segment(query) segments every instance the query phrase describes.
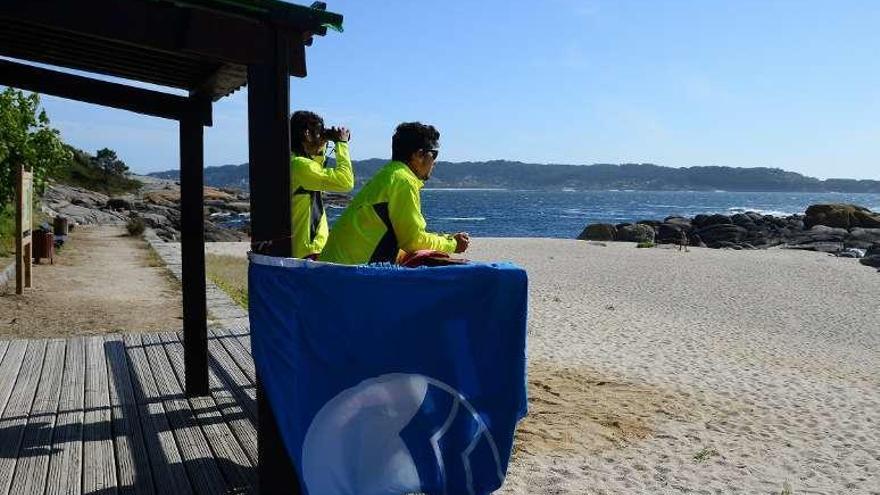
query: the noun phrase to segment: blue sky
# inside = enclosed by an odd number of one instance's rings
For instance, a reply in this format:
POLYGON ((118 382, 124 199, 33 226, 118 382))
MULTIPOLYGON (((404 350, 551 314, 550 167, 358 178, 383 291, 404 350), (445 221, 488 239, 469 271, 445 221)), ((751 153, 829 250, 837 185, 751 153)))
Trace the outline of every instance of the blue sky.
MULTIPOLYGON (((330 123, 346 124, 353 129, 353 158, 390 157, 390 136, 399 121, 419 120, 437 125, 441 132, 441 159, 454 161, 499 159, 570 164, 648 162, 670 166, 716 165, 780 167, 816 177, 880 178, 880 35, 880 1, 853 1, 543 0, 423 1, 401 0, 329 0, 330 9, 346 15, 344 34, 331 33, 308 49, 309 78, 291 80, 292 107, 316 110, 330 123)), ((177 168, 177 128, 174 122, 47 97, 43 100, 51 118, 68 142, 90 151, 106 146, 116 149, 136 172, 177 168)), ((240 92, 215 105, 215 126, 206 131, 206 165, 241 163, 247 160, 246 92, 240 92)))

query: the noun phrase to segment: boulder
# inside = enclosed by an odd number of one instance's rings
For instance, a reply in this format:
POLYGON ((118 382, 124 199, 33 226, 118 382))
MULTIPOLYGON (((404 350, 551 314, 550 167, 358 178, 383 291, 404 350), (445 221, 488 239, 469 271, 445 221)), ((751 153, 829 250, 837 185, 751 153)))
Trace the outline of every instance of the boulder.
POLYGON ((737 244, 743 241, 748 236, 748 230, 739 226, 731 224, 722 224, 711 224, 695 232, 708 247, 714 248, 719 246, 723 243, 732 243, 737 244))
POLYGON ((107 200, 105 208, 116 211, 125 210, 132 210, 132 204, 129 198, 115 197, 107 200))
POLYGON ((868 249, 875 243, 880 242, 880 229, 853 228, 849 232, 847 236, 845 236, 844 243, 847 248, 864 249, 868 249))
POLYGON ((847 229, 855 227, 872 228, 880 228, 880 215, 872 212, 866 208, 860 206, 848 204, 819 204, 815 205, 811 205, 806 211, 804 223, 808 229, 816 225, 822 225, 830 227, 847 229))
POLYGON ((874 255, 872 256, 866 256, 858 261, 862 264, 876 268, 880 268, 880 255, 874 255))
POLYGON ((691 226, 691 220, 683 217, 677 216, 671 216, 664 219, 663 223, 674 224, 679 225, 688 230, 691 226))
POLYGON ((686 228, 679 224, 673 223, 662 223, 657 227, 655 239, 659 243, 679 243, 686 234, 686 228))
POLYGON ((740 226, 747 229, 753 229, 756 225, 755 219, 745 214, 738 213, 731 216, 730 219, 732 224, 740 226))
POLYGON ((725 215, 717 214, 713 214, 704 219, 704 221, 698 227, 703 228, 714 225, 732 225, 731 218, 725 215))
POLYGON ((629 224, 618 228, 616 240, 620 241, 635 242, 654 242, 655 234, 654 230, 651 226, 643 224, 629 224))
POLYGON ((612 241, 616 239, 617 231, 616 227, 611 224, 592 224, 587 226, 577 238, 579 240, 612 241))

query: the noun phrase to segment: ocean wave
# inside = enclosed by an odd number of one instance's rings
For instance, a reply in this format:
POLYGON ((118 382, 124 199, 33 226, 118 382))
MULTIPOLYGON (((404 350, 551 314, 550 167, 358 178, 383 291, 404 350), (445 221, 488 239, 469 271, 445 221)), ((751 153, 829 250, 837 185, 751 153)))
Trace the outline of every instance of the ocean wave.
POLYGON ((434 191, 457 192, 476 192, 499 191, 509 191, 505 188, 423 188, 422 191, 434 191))
POLYGON ((792 215, 794 213, 779 210, 765 209, 756 208, 738 207, 731 207, 726 210, 731 214, 753 212, 762 215, 769 215, 777 217, 783 217, 792 215))
POLYGON ((454 221, 485 221, 487 217, 441 217, 437 219, 439 220, 454 221))

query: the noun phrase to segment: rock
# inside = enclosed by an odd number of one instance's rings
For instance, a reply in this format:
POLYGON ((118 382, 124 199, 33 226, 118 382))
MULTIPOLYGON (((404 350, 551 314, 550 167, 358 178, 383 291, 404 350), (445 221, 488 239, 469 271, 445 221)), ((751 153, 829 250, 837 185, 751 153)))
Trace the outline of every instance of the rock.
POLYGON ((686 218, 678 216, 671 216, 664 219, 663 223, 673 224, 682 226, 685 230, 691 228, 691 221, 686 218))
POLYGON ((615 226, 610 224, 592 224, 587 226, 577 238, 579 240, 587 240, 610 241, 616 240, 617 230, 615 226))
POLYGON ((844 240, 845 247, 849 248, 864 249, 868 249, 875 243, 880 242, 880 229, 852 228, 844 240))
POLYGON ((124 224, 128 218, 121 214, 113 212, 109 212, 71 204, 52 209, 53 215, 58 216, 58 215, 67 217, 75 223, 80 224, 90 224, 113 225, 124 224))
POLYGON ((77 187, 64 184, 52 183, 46 189, 42 200, 51 207, 54 203, 60 207, 69 204, 91 209, 98 209, 104 206, 107 202, 109 198, 105 195, 100 193, 77 187))
POLYGON ((729 218, 733 224, 748 229, 756 227, 756 223, 754 219, 746 214, 735 214, 729 218))
POLYGON ((710 246, 711 247, 717 249, 724 249, 741 250, 744 248, 738 244, 733 242, 723 241, 719 241, 710 246))
POLYGON ((859 260, 862 264, 876 268, 880 268, 880 255, 875 255, 873 256, 867 256, 859 260))
POLYGON ((127 198, 117 197, 108 199, 105 205, 106 208, 116 211, 123 210, 133 210, 131 201, 127 198))
POLYGON ((810 228, 816 225, 822 225, 831 227, 848 229, 853 227, 874 228, 880 228, 880 214, 876 214, 865 208, 856 205, 846 204, 819 204, 808 207, 804 220, 805 226, 810 228))
POLYGON ((686 230, 682 225, 673 223, 662 223, 657 228, 655 237, 656 243, 680 243, 683 235, 683 233, 686 237, 686 230))
POLYGON ((244 241, 248 239, 246 234, 234 230, 223 228, 209 221, 205 221, 205 242, 235 242, 244 241))
POLYGON ((717 224, 711 224, 695 232, 709 248, 721 247, 721 243, 732 243, 737 244, 744 240, 749 233, 746 229, 737 225, 716 223, 717 224))
POLYGON ((143 219, 145 224, 149 227, 155 229, 161 229, 162 227, 166 227, 171 226, 171 223, 167 217, 158 214, 152 213, 141 213, 139 216, 143 219))
POLYGON ((616 240, 620 241, 635 242, 654 242, 655 234, 654 230, 651 226, 643 224, 628 224, 617 229, 617 235, 616 240))
POLYGON ((706 217, 701 218, 699 223, 696 222, 696 217, 693 223, 694 227, 703 228, 714 225, 731 225, 732 223, 730 217, 724 215, 718 214, 714 214, 706 217))

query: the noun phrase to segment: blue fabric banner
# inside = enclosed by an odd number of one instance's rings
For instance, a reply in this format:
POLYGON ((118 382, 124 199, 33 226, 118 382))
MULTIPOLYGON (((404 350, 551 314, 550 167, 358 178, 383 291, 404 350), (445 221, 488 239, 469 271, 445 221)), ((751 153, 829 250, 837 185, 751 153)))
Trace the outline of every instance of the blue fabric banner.
POLYGON ((526 346, 527 278, 525 271, 511 264, 481 264, 409 269, 391 266, 347 266, 251 255, 249 282, 251 337, 256 367, 289 454, 307 495, 395 495, 419 492, 430 494, 488 494, 500 487, 506 473, 516 424, 526 413, 526 346))

